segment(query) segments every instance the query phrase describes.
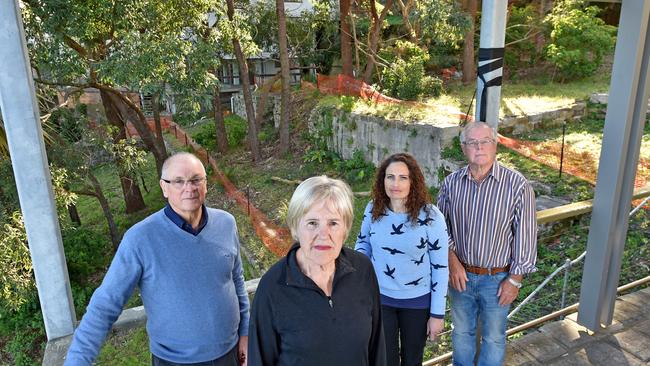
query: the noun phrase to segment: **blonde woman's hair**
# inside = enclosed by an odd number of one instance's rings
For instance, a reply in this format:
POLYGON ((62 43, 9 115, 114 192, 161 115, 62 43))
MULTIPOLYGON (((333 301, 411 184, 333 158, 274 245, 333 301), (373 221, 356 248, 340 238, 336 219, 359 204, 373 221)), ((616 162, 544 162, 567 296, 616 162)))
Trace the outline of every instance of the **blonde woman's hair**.
POLYGON ((353 217, 353 195, 349 186, 343 180, 333 179, 324 175, 309 178, 300 183, 293 194, 288 207, 287 218, 287 224, 291 231, 292 236, 294 240, 298 240, 297 232, 300 219, 315 205, 323 202, 327 202, 341 215, 346 231, 346 239, 352 225, 353 217))

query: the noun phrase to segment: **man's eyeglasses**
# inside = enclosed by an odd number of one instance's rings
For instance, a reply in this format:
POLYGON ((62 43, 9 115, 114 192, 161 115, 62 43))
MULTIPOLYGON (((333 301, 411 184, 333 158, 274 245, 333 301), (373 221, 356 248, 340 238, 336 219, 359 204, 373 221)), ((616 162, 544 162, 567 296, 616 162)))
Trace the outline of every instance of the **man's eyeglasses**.
POLYGON ((161 177, 161 180, 167 183, 172 185, 175 189, 180 189, 184 188, 186 183, 190 183, 189 184, 194 187, 197 187, 204 183, 207 179, 206 177, 195 177, 197 178, 192 178, 187 180, 181 179, 176 179, 172 180, 162 179, 161 177))
POLYGON ((485 148, 487 145, 492 144, 495 142, 493 139, 484 139, 482 140, 472 140, 464 142, 463 141, 463 145, 468 146, 474 149, 476 149, 480 146, 481 148, 485 148))

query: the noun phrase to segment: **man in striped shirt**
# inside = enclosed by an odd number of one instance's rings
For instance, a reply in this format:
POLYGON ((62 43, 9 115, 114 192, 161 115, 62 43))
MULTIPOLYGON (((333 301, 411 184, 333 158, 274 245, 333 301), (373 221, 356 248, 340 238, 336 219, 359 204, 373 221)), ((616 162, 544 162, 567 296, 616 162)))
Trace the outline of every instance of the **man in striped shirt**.
POLYGON ((449 251, 450 293, 453 329, 452 334, 454 365, 474 365, 476 353, 476 335, 477 321, 481 322, 481 347, 477 365, 503 365, 505 357, 507 315, 511 304, 517 298, 523 275, 535 271, 537 233, 534 192, 527 180, 519 173, 496 162, 497 130, 482 122, 471 122, 463 130, 459 138, 469 165, 449 175, 441 187, 438 199, 438 207, 445 216, 449 233, 449 251))

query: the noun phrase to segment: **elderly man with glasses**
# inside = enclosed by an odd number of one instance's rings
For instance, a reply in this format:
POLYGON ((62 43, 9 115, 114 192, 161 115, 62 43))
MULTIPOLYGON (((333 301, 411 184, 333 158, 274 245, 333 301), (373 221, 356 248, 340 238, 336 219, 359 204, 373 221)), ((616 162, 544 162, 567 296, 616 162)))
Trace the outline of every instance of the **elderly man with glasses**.
POLYGON ((465 366, 477 364, 482 366, 502 365, 505 359, 507 315, 511 304, 517 297, 524 275, 535 271, 537 235, 534 192, 527 180, 519 173, 496 162, 497 130, 482 122, 471 122, 462 130, 460 137, 463 152, 468 161, 468 165, 447 176, 439 192, 438 207, 445 217, 449 233, 449 252, 450 292, 452 320, 453 364, 465 366), (477 325, 480 321, 480 350, 477 361, 477 325))
POLYGON ((214 365, 233 366, 246 363, 249 319, 249 304, 244 282, 237 230, 233 216, 224 211, 205 207, 204 202, 207 190, 205 169, 200 160, 190 153, 178 153, 168 158, 163 165, 160 184, 168 205, 132 227, 126 232, 110 267, 101 285, 92 296, 85 315, 75 333, 64 365, 89 365, 94 361, 108 332, 135 288, 139 287, 147 316, 147 328, 152 356, 152 365, 214 365))

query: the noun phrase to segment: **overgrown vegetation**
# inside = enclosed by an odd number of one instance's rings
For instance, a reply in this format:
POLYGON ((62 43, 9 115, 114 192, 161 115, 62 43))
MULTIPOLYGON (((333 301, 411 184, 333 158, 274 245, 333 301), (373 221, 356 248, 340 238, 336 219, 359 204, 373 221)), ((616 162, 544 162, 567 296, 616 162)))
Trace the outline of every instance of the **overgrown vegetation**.
POLYGON ((612 51, 615 43, 615 36, 616 28, 605 24, 603 20, 598 18, 599 8, 595 6, 586 6, 586 2, 579 0, 556 0, 552 13, 546 19, 551 28, 550 39, 546 52, 549 61, 556 66, 563 80, 568 80, 586 77, 594 74, 603 61, 604 56, 612 51))

